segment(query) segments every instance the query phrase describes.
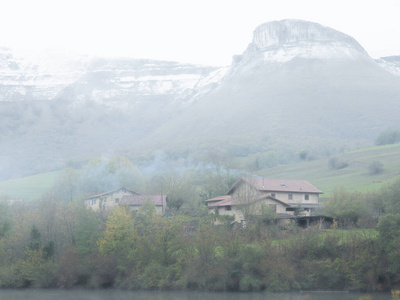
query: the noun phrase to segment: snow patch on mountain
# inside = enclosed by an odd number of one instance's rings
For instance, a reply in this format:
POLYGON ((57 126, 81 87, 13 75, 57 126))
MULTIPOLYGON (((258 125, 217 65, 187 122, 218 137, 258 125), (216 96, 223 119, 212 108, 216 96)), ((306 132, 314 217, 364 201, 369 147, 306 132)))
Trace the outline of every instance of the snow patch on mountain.
POLYGON ((0 89, 4 91, 0 96, 0 101, 31 100, 51 100, 64 88, 79 78, 85 71, 86 59, 81 57, 64 56, 54 52, 47 52, 27 57, 21 56, 23 54, 4 48, 0 50, 0 89))
POLYGON ((37 100, 46 100, 61 99, 75 101, 93 100, 100 103, 105 102, 130 102, 141 101, 139 97, 158 96, 164 96, 173 97, 180 101, 193 95, 195 88, 202 79, 208 77, 217 67, 201 66, 173 62, 146 60, 94 58, 67 53, 51 51, 36 54, 19 52, 14 53, 11 49, 0 48, 0 101, 37 100))
POLYGON ((297 57, 301 58, 312 59, 336 59, 344 57, 348 57, 356 58, 359 53, 352 48, 348 47, 343 47, 342 43, 333 43, 333 42, 328 45, 320 43, 316 44, 300 43, 295 46, 287 46, 277 49, 272 49, 268 51, 264 52, 263 57, 265 62, 276 62, 280 63, 287 62, 297 57))
POLYGON ((379 64, 379 65, 394 75, 398 77, 400 77, 400 56, 391 56, 389 57, 383 57, 375 61, 379 64))
POLYGON ((138 88, 138 91, 145 94, 161 95, 166 94, 176 93, 180 94, 189 89, 193 89, 197 83, 203 76, 200 74, 176 74, 178 75, 153 76, 149 75, 137 77, 133 76, 124 76, 117 78, 118 84, 121 88, 134 88, 137 84, 138 88))
POLYGON ((212 72, 207 76, 202 78, 198 81, 194 87, 193 96, 187 101, 185 102, 190 103, 191 103, 195 101, 195 100, 211 91, 221 84, 227 74, 229 73, 230 67, 222 67, 212 72))

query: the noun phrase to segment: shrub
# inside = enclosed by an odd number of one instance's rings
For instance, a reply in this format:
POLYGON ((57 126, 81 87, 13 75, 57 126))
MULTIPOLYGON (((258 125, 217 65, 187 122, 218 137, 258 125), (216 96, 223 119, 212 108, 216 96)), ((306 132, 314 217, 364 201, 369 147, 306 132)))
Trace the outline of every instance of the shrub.
POLYGON ((250 275, 244 275, 244 277, 240 280, 239 287, 240 291, 244 292, 255 291, 260 291, 262 288, 262 282, 256 278, 250 275))
POLYGON ((395 144, 400 142, 400 130, 396 129, 387 129, 379 134, 375 141, 375 145, 380 145, 395 144))
POLYGON ((374 175, 382 173, 383 169, 383 163, 379 161, 375 161, 371 163, 368 168, 369 168, 369 173, 370 175, 374 175))
POLYGON ((347 162, 338 160, 336 157, 332 157, 331 159, 330 157, 328 164, 329 168, 336 170, 342 169, 347 167, 348 165, 348 163, 347 162))

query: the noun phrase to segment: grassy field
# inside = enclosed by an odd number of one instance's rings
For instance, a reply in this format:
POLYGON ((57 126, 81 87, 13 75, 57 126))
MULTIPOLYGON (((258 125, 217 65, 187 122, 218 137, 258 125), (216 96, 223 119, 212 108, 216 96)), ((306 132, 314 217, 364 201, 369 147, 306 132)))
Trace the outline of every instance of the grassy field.
POLYGON ((12 199, 23 199, 29 201, 38 198, 41 194, 50 189, 53 185, 58 176, 61 171, 54 171, 31 176, 9 180, 0 182, 0 196, 6 196, 12 199))
POLYGON ((369 148, 334 156, 337 160, 349 164, 345 168, 336 170, 329 167, 329 161, 332 157, 310 161, 305 161, 295 164, 267 169, 260 171, 258 175, 271 178, 303 179, 310 182, 324 192, 323 197, 329 197, 336 186, 343 186, 348 189, 363 192, 377 190, 383 185, 394 179, 400 175, 400 144, 396 145, 382 146, 369 148), (375 161, 380 161, 383 165, 383 170, 381 173, 372 175, 369 172, 369 165, 375 161))

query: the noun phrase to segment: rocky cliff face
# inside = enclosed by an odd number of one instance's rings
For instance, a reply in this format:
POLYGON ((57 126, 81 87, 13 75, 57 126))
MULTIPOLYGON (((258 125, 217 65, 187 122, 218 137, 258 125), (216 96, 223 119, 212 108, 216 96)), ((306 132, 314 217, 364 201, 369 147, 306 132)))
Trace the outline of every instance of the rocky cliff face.
POLYGON ((274 48, 290 46, 300 47, 305 44, 332 44, 330 43, 336 44, 340 43, 344 48, 350 48, 361 53, 367 54, 366 53, 359 43, 351 37, 343 33, 316 23, 299 20, 287 19, 289 20, 276 21, 263 24, 255 29, 253 35, 253 39, 249 47, 248 51, 265 51, 274 48))
POLYGON ((263 24, 258 27, 254 30, 252 41, 245 52, 240 56, 235 57, 233 67, 236 68, 248 64, 274 64, 285 63, 295 59, 311 59, 315 60, 336 59, 342 60, 347 59, 368 58, 368 54, 363 48, 355 39, 343 33, 316 23, 299 20, 288 19, 290 20, 275 21, 263 24))

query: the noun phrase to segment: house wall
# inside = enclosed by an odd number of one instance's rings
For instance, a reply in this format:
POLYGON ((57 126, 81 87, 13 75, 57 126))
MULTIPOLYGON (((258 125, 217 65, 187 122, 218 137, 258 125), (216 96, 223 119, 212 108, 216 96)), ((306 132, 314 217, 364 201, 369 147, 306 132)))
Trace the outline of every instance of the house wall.
MULTIPOLYGON (((235 217, 234 221, 240 221, 244 220, 244 217, 242 211, 236 206, 230 206, 231 209, 229 211, 228 206, 224 206, 216 208, 213 210, 209 212, 212 213, 216 213, 216 209, 220 215, 226 215, 233 216, 235 217)), ((286 208, 287 207, 282 204, 271 199, 264 199, 254 204, 255 205, 254 210, 255 211, 260 212, 256 214, 261 214, 261 209, 262 205, 273 205, 276 213, 286 213, 286 208)))
POLYGON ((226 209, 229 207, 225 206, 223 207, 219 207, 209 211, 211 212, 209 213, 216 213, 218 210, 219 215, 223 215, 234 216, 234 221, 240 221, 244 219, 242 212, 235 207, 236 206, 231 206, 231 210, 226 209))
POLYGON ((89 207, 96 211, 98 211, 101 207, 104 209, 110 209, 114 208, 125 195, 133 195, 134 193, 123 189, 110 194, 101 196, 93 199, 85 200, 86 207, 89 208, 89 207))
POLYGON ((262 201, 259 202, 261 202, 260 204, 272 205, 276 205, 276 213, 286 213, 286 206, 271 199, 266 199, 262 201))
POLYGON ((318 204, 319 202, 319 194, 305 193, 300 193, 280 192, 269 192, 266 194, 273 196, 273 194, 275 194, 274 198, 276 198, 286 203, 291 204, 297 204, 295 203, 304 204, 318 204), (305 194, 309 195, 309 200, 305 200, 305 194), (289 199, 289 194, 291 194, 293 199, 289 199))

